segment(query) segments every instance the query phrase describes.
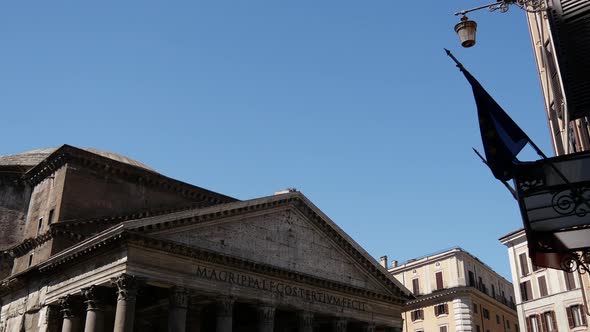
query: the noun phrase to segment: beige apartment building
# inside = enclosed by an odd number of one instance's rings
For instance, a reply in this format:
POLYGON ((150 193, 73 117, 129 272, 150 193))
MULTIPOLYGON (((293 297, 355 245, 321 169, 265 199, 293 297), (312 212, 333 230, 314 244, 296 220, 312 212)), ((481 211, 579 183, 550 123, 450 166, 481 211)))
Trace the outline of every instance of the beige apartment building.
MULTIPOLYGON (((483 332, 519 332, 519 326, 514 304, 514 296, 512 284, 474 256, 462 249, 457 247, 430 255, 410 260, 403 264, 399 265, 394 260, 388 271, 399 281, 415 295, 416 299, 408 301, 403 313, 404 332, 460 332, 464 331, 483 332)), ((384 255, 381 260, 383 265, 387 265, 387 259, 384 255)))
POLYGON ((588 319, 585 308, 580 275, 576 273, 569 273, 561 270, 541 268, 534 265, 529 258, 527 242, 524 228, 503 236, 500 241, 507 246, 517 304, 517 309, 520 325, 526 327, 526 331, 535 332, 574 331, 588 331, 587 323, 588 319))

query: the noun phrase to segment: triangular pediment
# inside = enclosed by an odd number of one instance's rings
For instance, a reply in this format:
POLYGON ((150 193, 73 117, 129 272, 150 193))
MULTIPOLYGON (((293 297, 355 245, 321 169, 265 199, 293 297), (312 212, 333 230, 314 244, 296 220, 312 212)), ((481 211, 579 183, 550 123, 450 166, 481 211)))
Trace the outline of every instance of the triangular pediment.
POLYGON ((141 231, 159 239, 219 253, 322 279, 333 281, 384 294, 405 297, 408 292, 355 242, 299 193, 261 199, 232 203, 208 209, 203 209, 195 217, 186 212, 171 219, 144 221, 128 225, 133 229, 141 231))

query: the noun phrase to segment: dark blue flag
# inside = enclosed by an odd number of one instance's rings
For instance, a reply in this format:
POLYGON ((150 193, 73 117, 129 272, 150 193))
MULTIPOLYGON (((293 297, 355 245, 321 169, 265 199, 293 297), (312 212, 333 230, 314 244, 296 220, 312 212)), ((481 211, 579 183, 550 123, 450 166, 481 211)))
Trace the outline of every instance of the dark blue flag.
POLYGON ((479 126, 488 166, 496 178, 502 181, 506 181, 514 178, 514 167, 518 160, 516 156, 530 141, 527 135, 522 130, 505 112, 480 84, 447 49, 447 54, 454 60, 469 82, 471 84, 478 111, 479 126))
POLYGON ((530 141, 528 137, 524 132, 505 112, 472 75, 462 67, 461 70, 471 85, 476 103, 481 135, 487 161, 490 168, 496 178, 502 181, 506 181, 513 178, 515 162, 518 162, 516 156, 526 145, 530 141))

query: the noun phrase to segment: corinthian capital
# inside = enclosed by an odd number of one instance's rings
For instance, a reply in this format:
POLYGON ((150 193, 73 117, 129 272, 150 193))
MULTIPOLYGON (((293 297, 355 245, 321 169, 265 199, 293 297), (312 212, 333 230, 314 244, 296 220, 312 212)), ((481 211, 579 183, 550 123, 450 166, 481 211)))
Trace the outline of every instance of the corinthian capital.
POLYGON ((217 308, 218 316, 227 317, 231 317, 233 314, 233 306, 236 299, 235 297, 220 297, 217 302, 217 308))
POLYGON ((94 285, 89 287, 81 289, 81 292, 85 299, 85 303, 87 304, 87 310, 101 310, 102 308, 102 303, 101 299, 100 288, 94 285))
POLYGON ((172 307, 181 308, 187 308, 188 306, 189 293, 187 289, 180 287, 172 287, 169 292, 169 298, 170 304, 172 307))
POLYGON ((125 301, 135 299, 137 293, 138 285, 139 284, 136 277, 132 275, 126 274, 124 273, 117 277, 111 279, 111 284, 117 287, 118 301, 125 300, 125 301))

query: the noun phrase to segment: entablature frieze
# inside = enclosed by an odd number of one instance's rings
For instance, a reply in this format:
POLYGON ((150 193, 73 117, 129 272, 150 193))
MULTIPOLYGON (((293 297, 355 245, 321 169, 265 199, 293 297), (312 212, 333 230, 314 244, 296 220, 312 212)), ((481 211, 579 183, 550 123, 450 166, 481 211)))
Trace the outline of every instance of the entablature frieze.
MULTIPOLYGON (((135 245, 139 248, 148 248, 191 258, 191 259, 201 261, 202 263, 195 262, 194 268, 198 271, 199 267, 212 270, 206 270, 214 280, 217 275, 211 271, 218 269, 214 266, 220 266, 237 269, 242 271, 270 277, 282 279, 288 282, 293 282, 331 290, 342 293, 374 300, 401 306, 405 303, 404 299, 396 296, 380 293, 374 291, 353 286, 339 282, 321 278, 282 268, 263 263, 255 262, 232 256, 189 246, 175 242, 167 241, 160 239, 140 236, 129 240, 129 243, 135 245)), ((232 283, 239 283, 235 279, 232 283)), ((224 282, 229 280, 216 280, 224 282)))

